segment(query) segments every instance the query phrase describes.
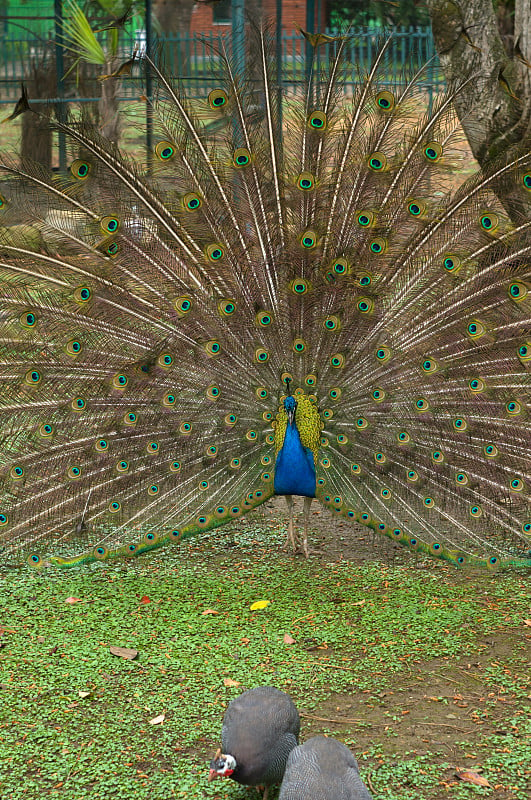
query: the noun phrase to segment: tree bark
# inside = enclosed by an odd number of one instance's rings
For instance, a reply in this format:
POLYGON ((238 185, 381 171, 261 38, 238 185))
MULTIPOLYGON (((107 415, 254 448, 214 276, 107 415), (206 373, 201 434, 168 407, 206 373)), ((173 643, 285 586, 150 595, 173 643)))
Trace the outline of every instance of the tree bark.
MULTIPOLYGON (((458 93, 454 104, 473 153, 484 171, 494 160, 508 162, 531 150, 531 67, 531 5, 529 0, 515 0, 515 26, 511 57, 507 54, 498 27, 492 0, 427 0, 437 51, 448 82, 452 86, 458 86, 468 80, 458 93)), ((531 202, 515 192, 506 180, 492 187, 514 222, 531 213, 531 202)))
MULTIPOLYGON (((32 103, 32 109, 39 113, 26 112, 22 118, 22 131, 20 153, 22 158, 28 158, 40 163, 49 168, 52 166, 52 131, 49 120, 51 108, 47 102, 32 103)), ((31 58, 26 71, 26 81, 30 99, 52 98, 56 93, 55 61, 50 51, 46 48, 31 58)))

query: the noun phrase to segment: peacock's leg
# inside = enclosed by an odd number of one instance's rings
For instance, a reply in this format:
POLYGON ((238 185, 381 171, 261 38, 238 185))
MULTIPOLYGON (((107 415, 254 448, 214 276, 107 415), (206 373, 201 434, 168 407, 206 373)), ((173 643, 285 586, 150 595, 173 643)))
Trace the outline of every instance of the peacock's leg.
POLYGON ((304 497, 304 506, 303 510, 304 516, 304 528, 302 546, 303 552, 306 558, 310 557, 309 556, 308 543, 308 529, 312 499, 311 497, 304 497))
POLYGON ((295 553, 297 549, 296 533, 295 529, 294 512, 294 504, 292 495, 285 495, 286 502, 288 507, 289 515, 289 520, 287 536, 283 549, 287 549, 290 543, 292 548, 293 553, 295 553))

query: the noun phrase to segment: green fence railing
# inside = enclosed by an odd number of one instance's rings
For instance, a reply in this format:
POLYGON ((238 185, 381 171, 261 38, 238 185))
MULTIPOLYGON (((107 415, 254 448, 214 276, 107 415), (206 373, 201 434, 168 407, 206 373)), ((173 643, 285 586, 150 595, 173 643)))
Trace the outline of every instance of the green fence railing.
MULTIPOLYGON (((219 51, 223 41, 230 50, 230 28, 224 28, 222 33, 199 35, 169 35, 155 39, 153 50, 164 64, 166 71, 183 82, 191 96, 204 96, 220 78, 222 73, 219 51)), ((20 82, 31 79, 31 73, 39 64, 52 63, 55 42, 51 34, 42 37, 26 38, 8 31, 0 34, 0 103, 10 103, 20 95, 20 82)), ((421 85, 425 85, 430 95, 443 87, 444 81, 435 52, 431 29, 400 28, 394 30, 386 61, 389 84, 398 82, 405 67, 419 68, 430 61, 422 76, 421 85)), ((351 32, 347 44, 342 79, 347 90, 359 81, 359 74, 367 70, 381 40, 381 32, 375 30, 351 32)), ((282 85, 287 90, 296 90, 304 78, 306 49, 301 35, 284 33, 281 42, 282 85)), ((141 53, 145 43, 145 31, 138 30, 122 36, 119 57, 127 61, 135 48, 141 53)), ((142 78, 138 66, 132 76, 121 79, 120 97, 127 99, 137 96, 142 78)), ((73 71, 65 81, 66 90, 64 102, 78 102, 98 98, 82 96, 77 87, 73 71)), ((333 56, 333 45, 316 49, 315 63, 324 68, 333 56)))

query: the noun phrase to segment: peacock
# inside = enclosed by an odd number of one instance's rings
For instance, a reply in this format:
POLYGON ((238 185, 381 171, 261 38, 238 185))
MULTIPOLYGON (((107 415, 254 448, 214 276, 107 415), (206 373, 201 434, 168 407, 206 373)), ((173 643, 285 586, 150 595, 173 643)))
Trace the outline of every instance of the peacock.
POLYGON ((531 154, 524 150, 510 161, 502 156, 480 172, 471 159, 452 103, 461 87, 451 85, 428 104, 423 69, 405 68, 397 80, 389 78, 390 40, 383 42, 365 73, 348 60, 348 35, 315 44, 312 69, 298 71, 299 86, 289 94, 278 86, 272 31, 260 26, 247 34, 249 55, 245 68, 222 45, 215 55, 223 75, 197 100, 145 55, 135 61, 151 74, 157 90, 140 100, 150 108, 155 144, 149 171, 79 116, 53 123, 70 147, 69 169, 57 173, 1 153, 0 250, 2 368, 0 547, 3 554, 23 553, 31 565, 63 567, 137 555, 231 523, 276 495, 285 495, 290 510, 289 541, 307 553, 308 516, 313 497, 337 517, 364 525, 407 548, 461 566, 531 566, 529 380, 531 364, 531 222, 524 212, 531 190, 531 154), (305 497, 305 528, 302 541, 293 521, 293 495, 305 497), (84 538, 80 555, 60 555, 76 535, 84 538), (510 215, 493 190, 503 183, 511 200, 510 215), (345 88, 345 76, 355 74, 355 88, 345 88))

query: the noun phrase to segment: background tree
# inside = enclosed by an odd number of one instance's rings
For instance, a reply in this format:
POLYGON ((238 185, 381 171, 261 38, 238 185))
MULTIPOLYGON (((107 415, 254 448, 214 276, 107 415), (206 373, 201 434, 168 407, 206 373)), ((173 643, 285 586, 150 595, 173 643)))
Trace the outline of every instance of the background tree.
POLYGON ((342 27, 346 23, 351 24, 355 27, 364 27, 373 25, 386 26, 425 26, 429 24, 429 16, 424 3, 420 3, 416 0, 329 0, 328 4, 329 24, 333 27, 342 27))
MULTIPOLYGON (((430 14, 437 51, 448 83, 460 83, 470 78, 456 97, 455 106, 473 153, 482 168, 495 158, 510 160, 531 149, 531 0, 515 0, 494 5, 493 0, 426 0, 430 14)), ((514 220, 523 213, 531 214, 531 200, 523 207, 523 201, 508 194, 507 184, 498 183, 495 188, 499 199, 514 220)))

